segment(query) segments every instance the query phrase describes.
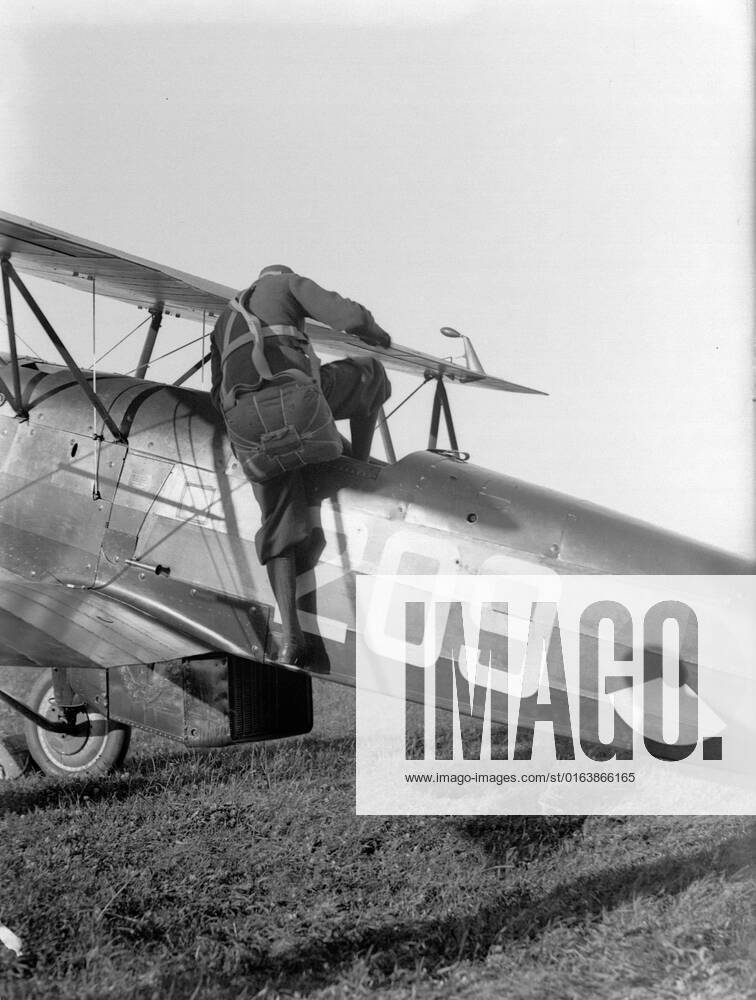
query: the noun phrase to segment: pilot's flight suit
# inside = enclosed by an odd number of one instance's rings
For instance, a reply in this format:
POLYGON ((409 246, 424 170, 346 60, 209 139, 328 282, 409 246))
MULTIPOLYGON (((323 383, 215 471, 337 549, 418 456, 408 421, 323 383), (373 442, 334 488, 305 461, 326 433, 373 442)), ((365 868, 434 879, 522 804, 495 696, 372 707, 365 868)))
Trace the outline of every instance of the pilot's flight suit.
MULTIPOLYGON (((357 336, 369 344, 388 347, 392 341, 363 306, 328 290, 280 265, 264 268, 242 304, 259 319, 265 332, 264 355, 272 374, 295 367, 317 378, 335 419, 350 419, 352 457, 367 461, 380 407, 390 395, 390 386, 381 362, 374 358, 350 358, 320 366, 303 329, 306 316, 357 336)), ((301 472, 292 470, 262 484, 252 483, 262 514, 262 523, 255 539, 259 561, 267 566, 284 621, 284 640, 301 651, 303 641, 294 610, 291 630, 296 636, 286 636, 285 603, 292 604, 294 548, 308 537, 307 501, 301 472), (273 564, 288 559, 286 573, 273 564), (283 574, 288 578, 285 585, 275 579, 283 574)), ((254 404, 254 391, 243 388, 257 381, 257 372, 250 370, 250 354, 241 350, 230 356, 225 383, 240 387, 230 407, 221 405, 221 332, 227 322, 247 324, 238 312, 232 321, 229 306, 218 319, 211 338, 212 398, 236 441, 244 436, 245 423, 254 404)), ((243 463, 243 450, 235 443, 236 454, 243 463)))

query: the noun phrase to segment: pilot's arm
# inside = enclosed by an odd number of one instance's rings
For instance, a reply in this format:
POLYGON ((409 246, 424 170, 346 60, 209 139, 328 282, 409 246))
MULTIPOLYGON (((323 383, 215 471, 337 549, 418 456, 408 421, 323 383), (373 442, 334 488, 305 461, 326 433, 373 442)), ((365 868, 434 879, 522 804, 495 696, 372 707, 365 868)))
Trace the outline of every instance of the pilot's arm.
POLYGON ((360 304, 344 297, 335 292, 326 290, 308 278, 295 276, 290 283, 290 290, 302 307, 306 315, 335 329, 356 335, 367 344, 386 348, 391 347, 391 337, 375 321, 370 311, 360 304))

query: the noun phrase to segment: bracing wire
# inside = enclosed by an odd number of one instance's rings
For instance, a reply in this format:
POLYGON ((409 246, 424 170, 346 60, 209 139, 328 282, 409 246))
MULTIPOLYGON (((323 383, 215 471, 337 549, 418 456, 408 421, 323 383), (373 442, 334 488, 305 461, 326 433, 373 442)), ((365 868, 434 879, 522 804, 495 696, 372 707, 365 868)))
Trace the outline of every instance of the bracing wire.
MULTIPOLYGON (((33 357, 38 357, 38 355, 19 334, 16 330, 15 335, 16 339, 30 352, 33 357)), ((7 328, 7 323, 5 319, 0 318, 0 322, 7 328)))
POLYGON ((111 353, 120 346, 132 335, 136 332, 149 321, 151 317, 148 314, 148 316, 106 351, 98 358, 96 363, 99 364, 111 353))
POLYGON ((382 423, 387 423, 388 419, 392 416, 413 396, 421 389, 423 388, 427 381, 423 381, 413 390, 395 407, 383 419, 378 422, 377 426, 380 427, 382 423))
MULTIPOLYGON (((195 338, 163 354, 156 358, 151 359, 151 365, 172 355, 188 347, 200 342, 204 339, 204 332, 203 335, 195 338)), ((125 375, 131 375, 136 373, 137 367, 125 373, 125 375)))

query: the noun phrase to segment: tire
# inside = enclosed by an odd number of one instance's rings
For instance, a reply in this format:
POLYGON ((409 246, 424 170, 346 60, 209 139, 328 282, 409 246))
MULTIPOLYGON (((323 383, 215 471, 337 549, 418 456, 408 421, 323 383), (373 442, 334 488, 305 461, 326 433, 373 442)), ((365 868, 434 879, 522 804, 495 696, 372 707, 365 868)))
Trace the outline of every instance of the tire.
MULTIPOLYGON (((130 746, 131 728, 117 723, 109 723, 107 719, 89 706, 85 706, 78 712, 76 724, 87 723, 87 729, 83 735, 67 736, 46 731, 30 720, 24 721, 24 734, 30 755, 44 774, 57 777, 67 777, 85 775, 105 775, 118 768, 122 763, 130 746)), ((55 706, 52 678, 46 671, 36 681, 30 693, 28 702, 33 710, 43 717, 57 721, 62 719, 63 715, 55 706)))

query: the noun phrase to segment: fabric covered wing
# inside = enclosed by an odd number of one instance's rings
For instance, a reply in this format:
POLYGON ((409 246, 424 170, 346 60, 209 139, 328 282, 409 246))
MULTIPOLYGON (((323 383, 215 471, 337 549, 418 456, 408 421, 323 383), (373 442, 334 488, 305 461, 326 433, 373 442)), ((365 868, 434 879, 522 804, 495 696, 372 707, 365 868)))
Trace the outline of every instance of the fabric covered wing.
POLYGON ((486 374, 482 374, 466 367, 395 343, 387 350, 366 345, 355 336, 334 330, 309 320, 306 325, 308 335, 318 349, 330 351, 339 356, 359 357, 368 355, 378 357, 387 368, 407 373, 421 378, 442 376, 447 380, 495 390, 538 395, 548 395, 541 391, 511 382, 486 374))
POLYGON ((219 313, 237 290, 189 274, 173 270, 152 262, 4 213, 0 213, 0 253, 9 254, 14 267, 21 272, 76 288, 91 291, 94 278, 96 293, 145 308, 160 307, 167 312, 199 319, 219 313))
POLYGON ((69 588, 63 585, 33 583, 2 570, 0 577, 0 665, 41 666, 111 667, 137 663, 151 663, 210 652, 210 648, 167 627, 151 617, 115 601, 101 592, 69 588))
MULTIPOLYGON (((14 267, 21 272, 76 288, 91 291, 94 283, 96 293, 144 308, 160 308, 167 313, 199 321, 217 316, 238 290, 146 260, 4 213, 0 213, 0 253, 9 254, 14 267)), ((449 380, 502 391, 546 395, 539 391, 489 375, 484 375, 457 364, 396 344, 387 350, 370 347, 357 338, 310 321, 306 329, 316 347, 339 355, 379 357, 387 368, 423 377, 440 375, 449 380)))

